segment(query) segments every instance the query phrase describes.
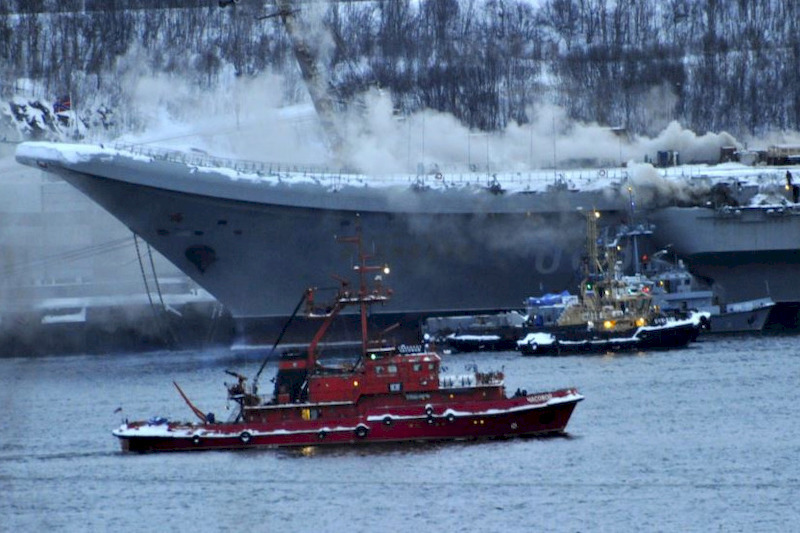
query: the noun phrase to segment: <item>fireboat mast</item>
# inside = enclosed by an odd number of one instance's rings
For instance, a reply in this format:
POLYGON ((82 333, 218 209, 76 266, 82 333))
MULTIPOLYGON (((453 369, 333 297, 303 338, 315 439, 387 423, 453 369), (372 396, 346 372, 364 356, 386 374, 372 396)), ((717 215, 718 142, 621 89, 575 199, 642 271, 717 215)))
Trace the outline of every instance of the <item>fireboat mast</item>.
POLYGON ((325 320, 309 345, 308 350, 307 363, 309 368, 313 368, 318 358, 317 348, 333 321, 344 308, 351 305, 358 305, 360 312, 361 342, 361 358, 366 357, 369 344, 369 336, 367 324, 367 312, 370 305, 377 303, 382 303, 389 300, 391 291, 382 285, 382 275, 376 275, 374 285, 370 286, 366 275, 371 272, 380 272, 387 276, 390 271, 388 265, 368 265, 367 260, 372 257, 364 252, 360 223, 356 223, 356 235, 349 237, 337 237, 337 242, 355 244, 357 248, 357 263, 352 269, 358 273, 359 285, 355 293, 350 289, 348 280, 338 276, 334 276, 341 284, 333 305, 329 310, 320 312, 314 308, 313 288, 308 290, 306 299, 308 316, 324 316, 325 320))

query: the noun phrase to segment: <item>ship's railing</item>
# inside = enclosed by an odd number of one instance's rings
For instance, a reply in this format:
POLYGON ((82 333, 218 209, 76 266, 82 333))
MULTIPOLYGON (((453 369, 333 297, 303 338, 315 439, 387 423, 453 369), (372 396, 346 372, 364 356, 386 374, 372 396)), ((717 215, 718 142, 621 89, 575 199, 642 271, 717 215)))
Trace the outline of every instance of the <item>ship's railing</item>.
MULTIPOLYGON (((182 151, 129 143, 115 143, 116 149, 158 160, 206 168, 218 168, 231 169, 242 173, 263 176, 275 176, 290 180, 294 176, 324 180, 336 188, 346 185, 362 186, 383 183, 406 184, 418 190, 467 187, 474 188, 483 188, 498 194, 510 189, 521 191, 541 191, 576 190, 598 184, 626 183, 630 176, 628 168, 617 167, 586 169, 549 169, 497 172, 488 167, 456 165, 438 166, 419 170, 415 173, 376 175, 365 175, 346 168, 337 169, 321 165, 302 165, 218 157, 199 150, 182 151)), ((748 167, 736 170, 725 168, 716 169, 707 165, 684 165, 657 169, 664 179, 742 179, 755 178, 761 183, 779 183, 783 176, 779 169, 748 167)))
POLYGON ((439 375, 439 382, 440 388, 465 388, 477 386, 502 385, 504 381, 504 375, 500 372, 476 372, 472 373, 455 375, 439 375))
POLYGON ((345 168, 335 169, 326 166, 302 165, 218 157, 199 151, 182 151, 129 143, 115 143, 113 148, 156 160, 206 168, 231 169, 242 173, 263 176, 277 176, 290 180, 293 175, 331 181, 334 186, 349 185, 363 186, 369 183, 404 183, 418 190, 467 187, 482 187, 498 193, 511 188, 518 190, 574 190, 598 180, 625 181, 628 177, 627 169, 591 169, 556 171, 550 169, 497 173, 476 168, 466 171, 448 167, 440 171, 428 171, 424 173, 408 174, 364 175, 345 168))
POLYGON ((267 162, 213 156, 201 151, 187 151, 173 150, 137 144, 121 143, 115 143, 113 148, 158 160, 206 168, 222 168, 235 170, 239 172, 263 175, 273 175, 291 173, 306 175, 312 174, 329 175, 341 175, 346 173, 345 169, 337 170, 322 166, 267 162))
POLYGON ((740 206, 725 206, 717 208, 716 212, 719 216, 726 217, 738 217, 743 214, 752 213, 762 213, 768 216, 772 216, 776 217, 783 216, 795 216, 800 215, 800 206, 794 205, 788 205, 776 204, 774 205, 762 205, 740 206))

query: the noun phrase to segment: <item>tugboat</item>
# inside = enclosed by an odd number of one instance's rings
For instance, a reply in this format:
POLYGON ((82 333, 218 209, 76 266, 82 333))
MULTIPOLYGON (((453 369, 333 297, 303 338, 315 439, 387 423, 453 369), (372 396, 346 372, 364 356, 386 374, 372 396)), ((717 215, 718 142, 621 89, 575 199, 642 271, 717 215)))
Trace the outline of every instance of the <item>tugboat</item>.
POLYGON ((653 282, 642 275, 623 276, 616 260, 617 240, 604 246, 604 253, 601 261, 598 249, 597 220, 599 213, 595 211, 587 216, 587 240, 588 254, 587 275, 581 284, 577 300, 565 306, 554 326, 533 330, 517 342, 517 348, 525 355, 558 355, 576 353, 599 352, 683 347, 697 339, 704 322, 708 319, 707 314, 692 311, 684 313, 663 314, 653 300, 651 294, 653 282))
POLYGON ((314 289, 308 289, 295 310, 295 315, 305 301, 307 315, 321 317, 323 323, 304 352, 285 352, 281 355, 273 392, 267 399, 259 394, 258 379, 266 364, 266 358, 248 387, 246 376, 229 371, 238 381, 227 386, 228 396, 237 406, 228 422, 219 422, 193 405, 178 386, 178 390, 200 422, 175 422, 161 418, 125 423, 111 433, 120 439, 122 451, 149 452, 331 445, 358 445, 372 443, 460 440, 550 435, 563 433, 575 407, 584 397, 573 388, 530 394, 521 390, 507 397, 502 372, 475 372, 454 376, 441 375, 441 358, 425 346, 395 346, 382 340, 369 340, 367 313, 368 306, 387 301, 392 291, 383 287, 380 275, 368 286, 367 275, 384 267, 368 265, 361 243, 360 229, 357 224, 356 236, 338 239, 358 246, 358 264, 353 267, 359 278, 359 288, 353 291, 346 279, 337 277, 341 285, 332 304, 321 308, 314 304, 314 289), (320 361, 320 345, 334 318, 349 305, 360 309, 361 345, 351 363, 324 366, 320 361))
POLYGON ((423 337, 434 342, 437 346, 457 352, 502 351, 515 350, 517 341, 523 333, 527 317, 519 312, 514 310, 495 314, 431 317, 427 318, 423 326, 423 337))

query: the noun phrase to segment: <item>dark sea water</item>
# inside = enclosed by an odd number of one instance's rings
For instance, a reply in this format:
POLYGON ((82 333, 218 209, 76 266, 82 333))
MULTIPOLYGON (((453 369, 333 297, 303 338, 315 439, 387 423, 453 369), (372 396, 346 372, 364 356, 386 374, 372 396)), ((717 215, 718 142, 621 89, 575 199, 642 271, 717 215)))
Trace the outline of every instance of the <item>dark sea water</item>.
POLYGON ((191 414, 171 384, 174 378, 199 407, 226 417, 223 368, 233 368, 252 376, 260 361, 257 353, 238 354, 222 351, 61 357, 0 360, 0 530, 5 531, 500 531, 799 531, 800 522, 800 337, 730 337, 703 340, 688 349, 627 355, 524 358, 514 353, 448 355, 444 364, 454 373, 475 362, 484 370, 505 368, 508 389, 541 390, 576 385, 587 398, 577 408, 564 438, 297 451, 262 451, 123 455, 110 432, 123 417, 140 418, 158 415, 189 420, 191 414))

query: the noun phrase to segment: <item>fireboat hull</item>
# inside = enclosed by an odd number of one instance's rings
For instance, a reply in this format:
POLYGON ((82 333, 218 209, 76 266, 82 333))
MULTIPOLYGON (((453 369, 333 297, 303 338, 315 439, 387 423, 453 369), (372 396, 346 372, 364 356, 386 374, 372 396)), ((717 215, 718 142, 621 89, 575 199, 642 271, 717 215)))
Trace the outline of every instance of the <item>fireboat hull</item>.
MULTIPOLYGON (((219 450, 340 445, 360 445, 383 443, 493 439, 502 439, 563 434, 575 407, 584 398, 574 389, 563 389, 558 391, 528 395, 519 395, 500 401, 449 404, 445 409, 416 408, 373 409, 352 419, 326 420, 321 419, 279 426, 249 422, 210 424, 136 422, 124 424, 112 433, 119 439, 123 451, 144 453, 153 452, 219 450)), ((313 409, 316 404, 300 404, 292 407, 313 409)), ((452 394, 458 394, 458 389, 452 389, 452 394)))

